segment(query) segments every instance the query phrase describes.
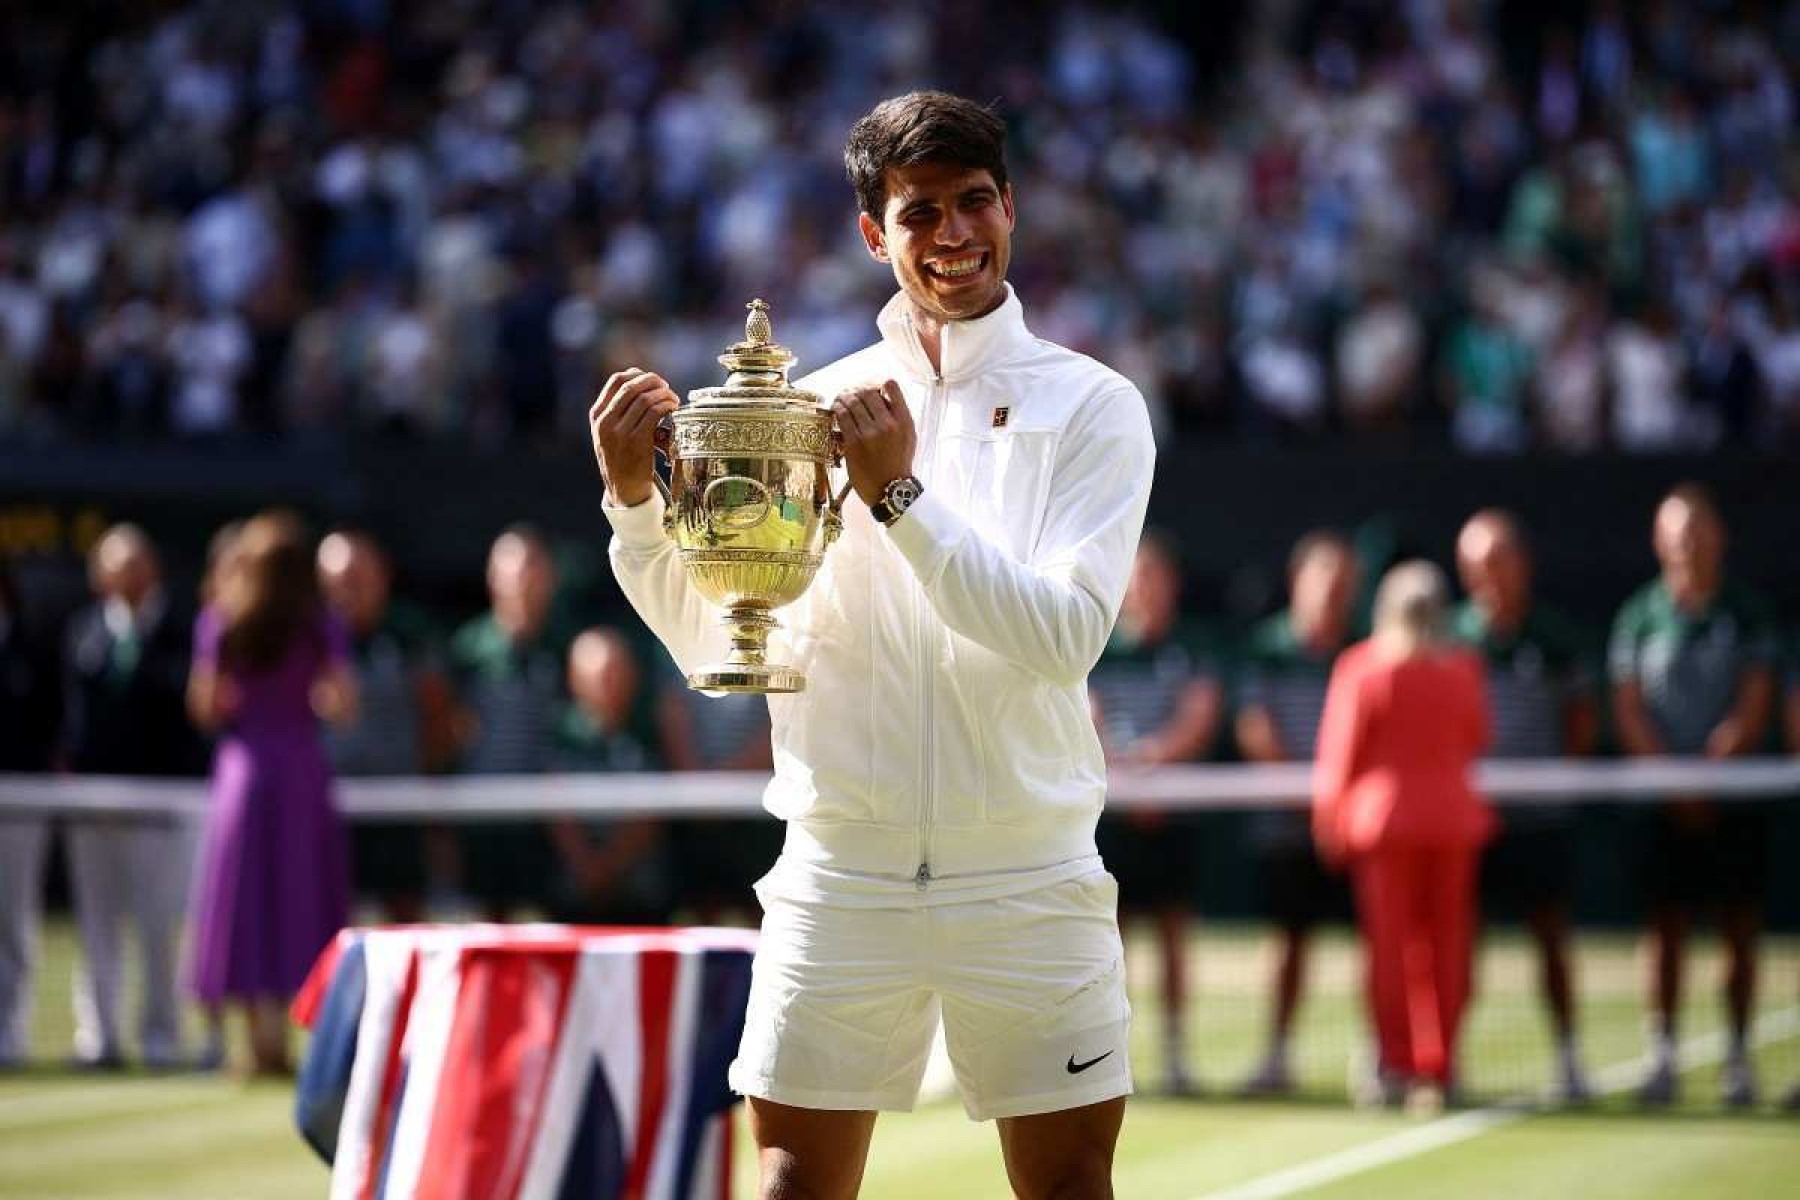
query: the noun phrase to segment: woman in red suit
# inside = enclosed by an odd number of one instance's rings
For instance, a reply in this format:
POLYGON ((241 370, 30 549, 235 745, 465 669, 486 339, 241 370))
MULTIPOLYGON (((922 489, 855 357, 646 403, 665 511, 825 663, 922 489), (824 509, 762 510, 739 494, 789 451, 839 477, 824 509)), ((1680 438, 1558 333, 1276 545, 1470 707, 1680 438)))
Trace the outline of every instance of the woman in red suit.
POLYGON ((1489 722, 1482 665, 1474 656, 1443 641, 1448 591, 1441 571, 1427 562, 1408 562, 1390 570, 1377 591, 1373 637, 1341 654, 1332 673, 1316 749, 1313 833, 1324 860, 1348 868, 1365 939, 1368 1000, 1378 1035, 1382 1099, 1429 1106, 1441 1103, 1452 1082, 1456 1038, 1471 986, 1478 858, 1495 818, 1471 784, 1471 767, 1489 739, 1489 722))

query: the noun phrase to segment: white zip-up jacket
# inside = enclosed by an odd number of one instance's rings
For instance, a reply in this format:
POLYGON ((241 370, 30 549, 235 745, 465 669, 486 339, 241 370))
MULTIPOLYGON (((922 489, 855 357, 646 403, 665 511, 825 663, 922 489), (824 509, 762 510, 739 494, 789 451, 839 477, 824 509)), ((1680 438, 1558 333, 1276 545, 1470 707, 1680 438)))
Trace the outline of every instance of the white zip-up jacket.
MULTIPOLYGON (((807 673, 806 691, 771 698, 775 768, 764 806, 789 823, 779 874, 815 893, 1006 891, 1005 879, 1035 887, 1060 866, 1095 862, 1094 830, 1105 795, 1106 769, 1086 696, 1086 679, 1112 629, 1133 562, 1153 478, 1154 444, 1144 400, 1129 380, 1086 356, 1032 336, 1011 287, 1001 308, 984 317, 945 326, 935 373, 913 328, 904 295, 894 297, 877 320, 882 340, 799 381, 829 403, 847 387, 898 381, 920 434, 915 466, 924 495, 887 530, 853 499, 845 506, 845 528, 804 597, 776 613, 784 629, 770 655, 807 673)), ((634 507, 606 507, 615 532, 609 556, 625 594, 685 672, 723 658, 728 648, 718 612, 693 590, 661 525, 663 503, 656 497, 634 507)))

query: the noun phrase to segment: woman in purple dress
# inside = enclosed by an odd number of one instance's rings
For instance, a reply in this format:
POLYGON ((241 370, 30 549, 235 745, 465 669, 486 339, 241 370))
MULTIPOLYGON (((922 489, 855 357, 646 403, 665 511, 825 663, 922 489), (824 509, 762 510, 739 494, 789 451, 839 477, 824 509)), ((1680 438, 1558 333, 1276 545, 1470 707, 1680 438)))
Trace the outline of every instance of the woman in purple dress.
POLYGON ((197 626, 188 704, 196 722, 217 735, 201 873, 196 894, 191 987, 209 1009, 230 1001, 246 1008, 255 1072, 287 1073, 286 1005, 319 953, 348 918, 349 876, 346 830, 332 803, 330 774, 317 722, 349 719, 356 698, 341 630, 329 620, 318 597, 310 547, 299 521, 284 513, 262 514, 244 525, 212 600, 197 626))

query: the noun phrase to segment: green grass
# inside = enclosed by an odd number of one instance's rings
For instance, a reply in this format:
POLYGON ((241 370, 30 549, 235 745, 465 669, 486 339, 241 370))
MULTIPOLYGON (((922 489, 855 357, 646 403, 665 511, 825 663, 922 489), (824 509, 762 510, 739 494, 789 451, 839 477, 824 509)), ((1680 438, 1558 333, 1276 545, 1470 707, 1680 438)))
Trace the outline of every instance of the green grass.
MULTIPOLYGON (((1280 1170, 1423 1128, 1423 1122, 1397 1114, 1354 1112, 1341 1104, 1347 1057, 1363 1041, 1354 956, 1346 938, 1327 938, 1321 948, 1298 1050, 1308 1095, 1292 1104, 1245 1104, 1217 1098, 1248 1070, 1260 1046, 1268 951, 1256 930, 1205 930, 1194 941, 1197 993, 1189 1009, 1191 1065, 1210 1093, 1197 1101, 1155 1096, 1160 1020, 1149 997, 1138 995, 1134 1055, 1144 1093, 1132 1101, 1119 1151, 1116 1193, 1127 1200, 1193 1200, 1280 1170)), ((88 1076, 45 1065, 0 1078, 0 1200, 162 1200, 283 1200, 324 1196, 328 1173, 293 1132, 288 1087, 199 1076, 88 1076)), ((1685 1076, 1684 1103, 1670 1114, 1642 1115, 1617 1096, 1584 1113, 1540 1113, 1304 1193, 1316 1197, 1609 1198, 1757 1197, 1794 1194, 1800 1175, 1800 1119, 1772 1111, 1730 1116, 1718 1112, 1716 1068, 1702 1066, 1685 1076)), ((984 1200, 1008 1196, 992 1127, 968 1122, 954 1101, 881 1118, 863 1193, 869 1200, 933 1197, 984 1200)), ((1465 1047, 1470 1086, 1490 1098, 1530 1088, 1547 1079, 1547 1049, 1526 948, 1511 938, 1496 938, 1483 954, 1483 988, 1465 1047)), ((1631 1060, 1641 1050, 1640 965, 1631 938, 1589 936, 1580 948, 1582 1011, 1588 1059, 1596 1067, 1631 1060)), ((67 925, 52 924, 39 977, 34 1049, 45 1062, 59 1062, 68 1047, 68 981, 75 951, 67 925)), ((1787 1009, 1800 997, 1800 945, 1791 939, 1768 944, 1764 1013, 1787 1009)), ((1717 1029, 1717 953, 1704 943, 1696 948, 1688 1034, 1717 1029)), ((1773 1095, 1800 1077, 1800 1040, 1786 1038, 1758 1050, 1765 1089, 1773 1095)), ((1154 979, 1146 945, 1133 940, 1133 977, 1154 979)), ((753 1195, 754 1164, 747 1152, 739 1157, 740 1196, 753 1195)))

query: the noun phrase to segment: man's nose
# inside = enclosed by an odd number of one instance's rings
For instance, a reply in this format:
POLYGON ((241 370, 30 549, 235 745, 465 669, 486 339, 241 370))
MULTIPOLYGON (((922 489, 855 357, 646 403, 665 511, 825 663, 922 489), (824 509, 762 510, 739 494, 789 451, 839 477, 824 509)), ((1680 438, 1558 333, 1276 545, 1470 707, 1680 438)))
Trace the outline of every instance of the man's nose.
POLYGON ((958 246, 968 241, 971 234, 971 223, 967 215, 955 209, 951 209, 940 222, 937 229, 937 240, 940 245, 951 246, 958 246))

